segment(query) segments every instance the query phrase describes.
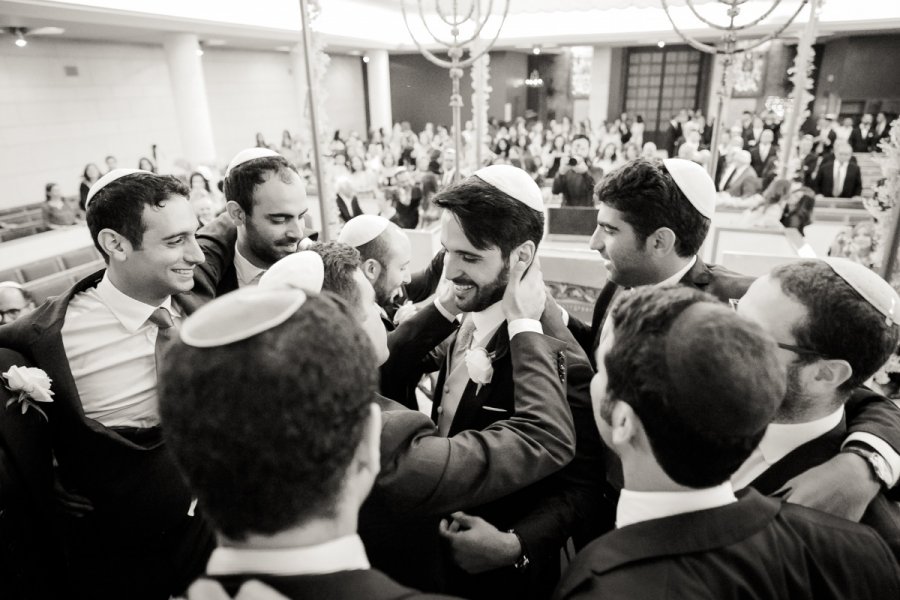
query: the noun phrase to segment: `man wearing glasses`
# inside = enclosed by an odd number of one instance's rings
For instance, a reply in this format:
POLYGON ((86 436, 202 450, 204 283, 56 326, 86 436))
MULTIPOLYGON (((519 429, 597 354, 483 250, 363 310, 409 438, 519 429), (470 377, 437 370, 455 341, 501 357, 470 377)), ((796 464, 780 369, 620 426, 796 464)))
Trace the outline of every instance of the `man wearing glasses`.
POLYGON ((35 306, 33 299, 30 293, 23 288, 20 284, 12 281, 0 282, 0 325, 11 323, 20 317, 24 316, 34 310, 35 306))
MULTIPOLYGON (((861 387, 886 362, 896 349, 900 335, 900 298, 889 284, 863 265, 844 259, 829 258, 798 262, 776 268, 771 274, 756 281, 740 301, 731 303, 741 315, 756 322, 774 337, 779 346, 778 357, 787 370, 787 391, 783 402, 757 448, 732 477, 735 489, 751 486, 766 494, 788 494, 792 478, 809 469, 828 469, 821 465, 840 453, 855 455, 869 464, 871 476, 867 485, 876 498, 870 505, 858 507, 858 514, 847 515, 872 526, 885 538, 897 556, 900 551, 900 506, 886 497, 900 466, 885 459, 897 456, 888 447, 874 453, 868 443, 877 450, 884 441, 863 438, 866 443, 861 444, 858 432, 847 436, 845 407, 875 394, 861 387)), ((833 493, 837 503, 844 490, 838 487, 833 493)))

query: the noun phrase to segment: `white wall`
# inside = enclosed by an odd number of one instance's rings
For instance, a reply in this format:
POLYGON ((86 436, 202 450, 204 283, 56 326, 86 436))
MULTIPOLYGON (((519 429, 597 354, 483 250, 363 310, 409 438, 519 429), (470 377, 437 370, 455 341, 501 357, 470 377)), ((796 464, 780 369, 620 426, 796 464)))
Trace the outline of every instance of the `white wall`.
POLYGON ((324 83, 325 102, 323 103, 327 110, 329 131, 321 132, 330 139, 336 129, 341 129, 348 132, 354 130, 365 136, 367 132, 365 114, 365 94, 363 84, 362 60, 357 56, 333 54, 331 57, 324 83))
POLYGON ((240 149, 255 146, 255 133, 262 132, 268 144, 279 146, 283 129, 287 129, 296 134, 301 122, 301 109, 294 86, 290 55, 286 51, 281 53, 244 50, 231 50, 215 48, 206 50, 202 58, 211 118, 219 163, 227 163, 240 149))
MULTIPOLYGON (((0 46, 0 208, 42 201, 44 183, 59 183, 66 195, 76 195, 85 163, 96 162, 105 171, 104 156, 114 154, 122 167, 136 167, 140 156, 149 156, 154 143, 164 158, 160 167, 164 172, 182 153, 166 59, 162 46, 65 40, 34 37, 23 50, 10 43, 0 46), (66 66, 77 67, 78 76, 65 76, 66 66)), ((255 133, 260 130, 271 145, 280 143, 281 131, 286 128, 295 133, 304 124, 288 53, 207 48, 202 59, 218 160, 223 166, 238 150, 255 144, 255 133)), ((332 134, 335 127, 365 133, 365 95, 360 58, 347 55, 333 55, 325 79, 326 108, 332 134)))
POLYGON ((165 57, 161 46, 153 46, 56 40, 35 37, 21 50, 10 43, 0 44, 0 187, 0 208, 42 201, 44 183, 52 181, 60 184, 65 194, 77 194, 81 174, 87 162, 96 162, 104 169, 103 160, 107 154, 114 154, 122 167, 136 167, 140 156, 150 155, 150 146, 155 143, 175 156, 181 151, 165 57), (78 76, 66 76, 64 69, 68 66, 77 67, 78 76))

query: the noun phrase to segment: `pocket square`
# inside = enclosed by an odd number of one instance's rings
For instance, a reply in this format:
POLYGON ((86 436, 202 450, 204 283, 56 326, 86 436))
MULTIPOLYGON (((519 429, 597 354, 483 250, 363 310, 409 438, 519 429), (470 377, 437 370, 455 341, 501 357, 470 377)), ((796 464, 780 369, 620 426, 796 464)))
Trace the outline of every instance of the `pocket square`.
POLYGON ((484 410, 492 412, 507 412, 506 409, 494 407, 486 406, 485 406, 480 407, 484 410))

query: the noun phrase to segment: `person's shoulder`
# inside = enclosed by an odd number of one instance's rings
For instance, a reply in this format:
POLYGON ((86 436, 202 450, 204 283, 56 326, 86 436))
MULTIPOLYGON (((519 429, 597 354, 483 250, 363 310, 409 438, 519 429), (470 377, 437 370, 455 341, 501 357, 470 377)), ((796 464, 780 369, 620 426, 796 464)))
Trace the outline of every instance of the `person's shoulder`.
POLYGON ((237 230, 236 226, 228 213, 224 212, 217 217, 212 221, 198 230, 196 236, 199 244, 203 245, 204 240, 208 240, 214 242, 227 246, 229 245, 233 246, 237 238, 237 230))

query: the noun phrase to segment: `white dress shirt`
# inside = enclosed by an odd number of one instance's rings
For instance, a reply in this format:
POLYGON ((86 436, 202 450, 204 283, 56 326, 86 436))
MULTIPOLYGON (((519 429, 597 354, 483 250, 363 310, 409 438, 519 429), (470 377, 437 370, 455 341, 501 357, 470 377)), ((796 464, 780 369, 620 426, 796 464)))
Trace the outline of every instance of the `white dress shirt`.
POLYGON ((847 169, 847 163, 842 163, 836 160, 834 166, 833 182, 834 186, 833 190, 833 197, 839 197, 843 190, 847 169))
MULTIPOLYGON (((116 288, 106 273, 96 287, 76 295, 69 303, 61 333, 68 361, 86 416, 106 426, 148 427, 158 425, 159 419, 156 385, 155 344, 159 327, 149 322, 150 316, 157 307, 145 304, 128 296, 116 288)), ((173 316, 178 316, 170 297, 162 304, 173 316)))
POLYGON ((257 549, 220 546, 214 550, 207 565, 207 576, 224 576, 238 574, 266 574, 283 576, 300 575, 318 575, 353 570, 369 570, 370 566, 362 541, 356 533, 320 544, 311 546, 270 549, 257 549))
POLYGON ((254 265, 242 255, 236 244, 235 249, 234 264, 236 272, 238 285, 239 288, 251 285, 257 285, 259 280, 266 271, 266 269, 262 269, 254 265))
POLYGON ((827 433, 839 424, 844 414, 844 409, 843 405, 834 412, 822 418, 805 423, 791 424, 785 424, 773 423, 768 426, 760 443, 750 456, 732 476, 731 481, 736 489, 741 489, 749 485, 773 465, 801 446, 827 433))
POLYGON ((680 514, 718 508, 737 501, 730 481, 714 487, 687 491, 671 492, 642 492, 622 489, 617 506, 616 527, 619 528, 646 521, 668 517, 680 514))
POLYGON ((718 191, 726 191, 727 184, 730 184, 732 177, 736 170, 736 164, 729 164, 723 174, 719 182, 718 191))

